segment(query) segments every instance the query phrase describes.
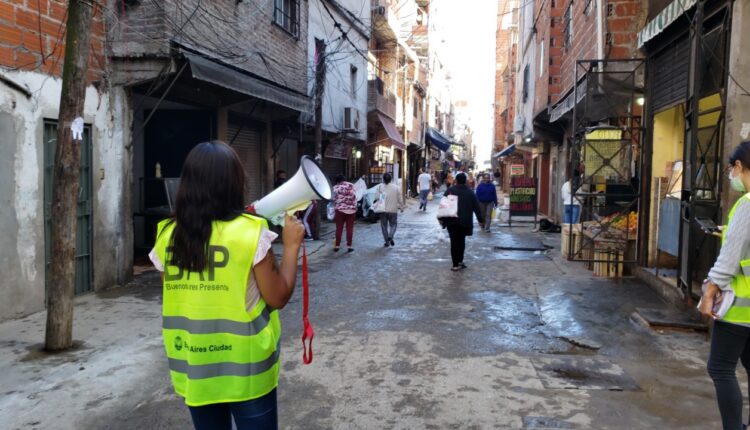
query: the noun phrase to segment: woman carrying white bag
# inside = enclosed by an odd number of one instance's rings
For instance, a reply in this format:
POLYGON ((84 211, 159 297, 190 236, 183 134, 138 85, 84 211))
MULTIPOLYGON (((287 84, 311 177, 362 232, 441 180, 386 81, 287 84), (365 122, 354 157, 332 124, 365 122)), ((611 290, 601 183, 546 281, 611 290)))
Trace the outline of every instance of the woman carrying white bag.
POLYGON ((443 228, 447 228, 451 243, 452 271, 458 271, 467 268, 464 262, 465 244, 466 236, 473 236, 473 218, 475 214, 480 224, 484 222, 483 215, 480 210, 479 203, 473 191, 466 186, 467 176, 463 173, 459 173, 455 179, 456 184, 448 189, 440 203, 438 210, 438 218, 443 228))

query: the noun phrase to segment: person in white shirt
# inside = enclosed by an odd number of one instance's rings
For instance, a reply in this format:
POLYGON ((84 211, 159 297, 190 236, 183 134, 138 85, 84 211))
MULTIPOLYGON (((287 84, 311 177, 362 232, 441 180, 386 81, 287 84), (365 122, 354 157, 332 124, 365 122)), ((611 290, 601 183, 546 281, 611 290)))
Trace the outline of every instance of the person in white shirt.
POLYGON ((431 190, 431 185, 432 179, 430 174, 426 172, 424 168, 420 168, 420 174, 417 178, 419 190, 420 204, 419 210, 426 211, 427 206, 428 196, 431 190))
POLYGON ((573 179, 580 177, 580 173, 576 170, 574 172, 573 177, 564 183, 561 189, 561 196, 564 208, 563 224, 575 224, 579 223, 581 210, 581 200, 573 195, 572 184, 573 179))

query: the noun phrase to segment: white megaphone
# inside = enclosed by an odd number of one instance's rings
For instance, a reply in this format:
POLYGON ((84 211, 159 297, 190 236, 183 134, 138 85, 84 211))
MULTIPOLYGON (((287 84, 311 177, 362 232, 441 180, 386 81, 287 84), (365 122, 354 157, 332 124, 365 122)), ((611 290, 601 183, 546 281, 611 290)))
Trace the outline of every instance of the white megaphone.
POLYGON ((293 177, 272 192, 251 205, 248 209, 252 212, 268 219, 272 219, 284 212, 301 206, 313 200, 330 200, 332 196, 331 186, 326 176, 315 161, 310 156, 303 156, 300 161, 300 167, 293 177))

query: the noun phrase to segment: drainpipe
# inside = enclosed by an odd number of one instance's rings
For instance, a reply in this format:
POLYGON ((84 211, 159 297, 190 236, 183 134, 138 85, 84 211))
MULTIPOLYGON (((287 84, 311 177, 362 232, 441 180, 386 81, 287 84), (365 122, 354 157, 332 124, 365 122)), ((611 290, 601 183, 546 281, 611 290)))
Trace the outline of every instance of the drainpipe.
POLYGON ((604 18, 603 14, 605 13, 604 8, 604 0, 596 0, 596 6, 597 14, 596 18, 597 32, 597 59, 604 59, 604 18))

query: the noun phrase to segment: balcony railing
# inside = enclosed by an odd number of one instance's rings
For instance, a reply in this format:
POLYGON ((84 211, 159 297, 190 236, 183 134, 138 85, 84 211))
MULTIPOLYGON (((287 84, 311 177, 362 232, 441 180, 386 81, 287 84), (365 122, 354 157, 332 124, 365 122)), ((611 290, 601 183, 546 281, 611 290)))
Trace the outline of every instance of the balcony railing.
POLYGON ((395 120, 396 116, 396 103, 397 99, 396 95, 385 88, 384 82, 381 79, 377 78, 368 81, 368 111, 378 111, 395 120))

